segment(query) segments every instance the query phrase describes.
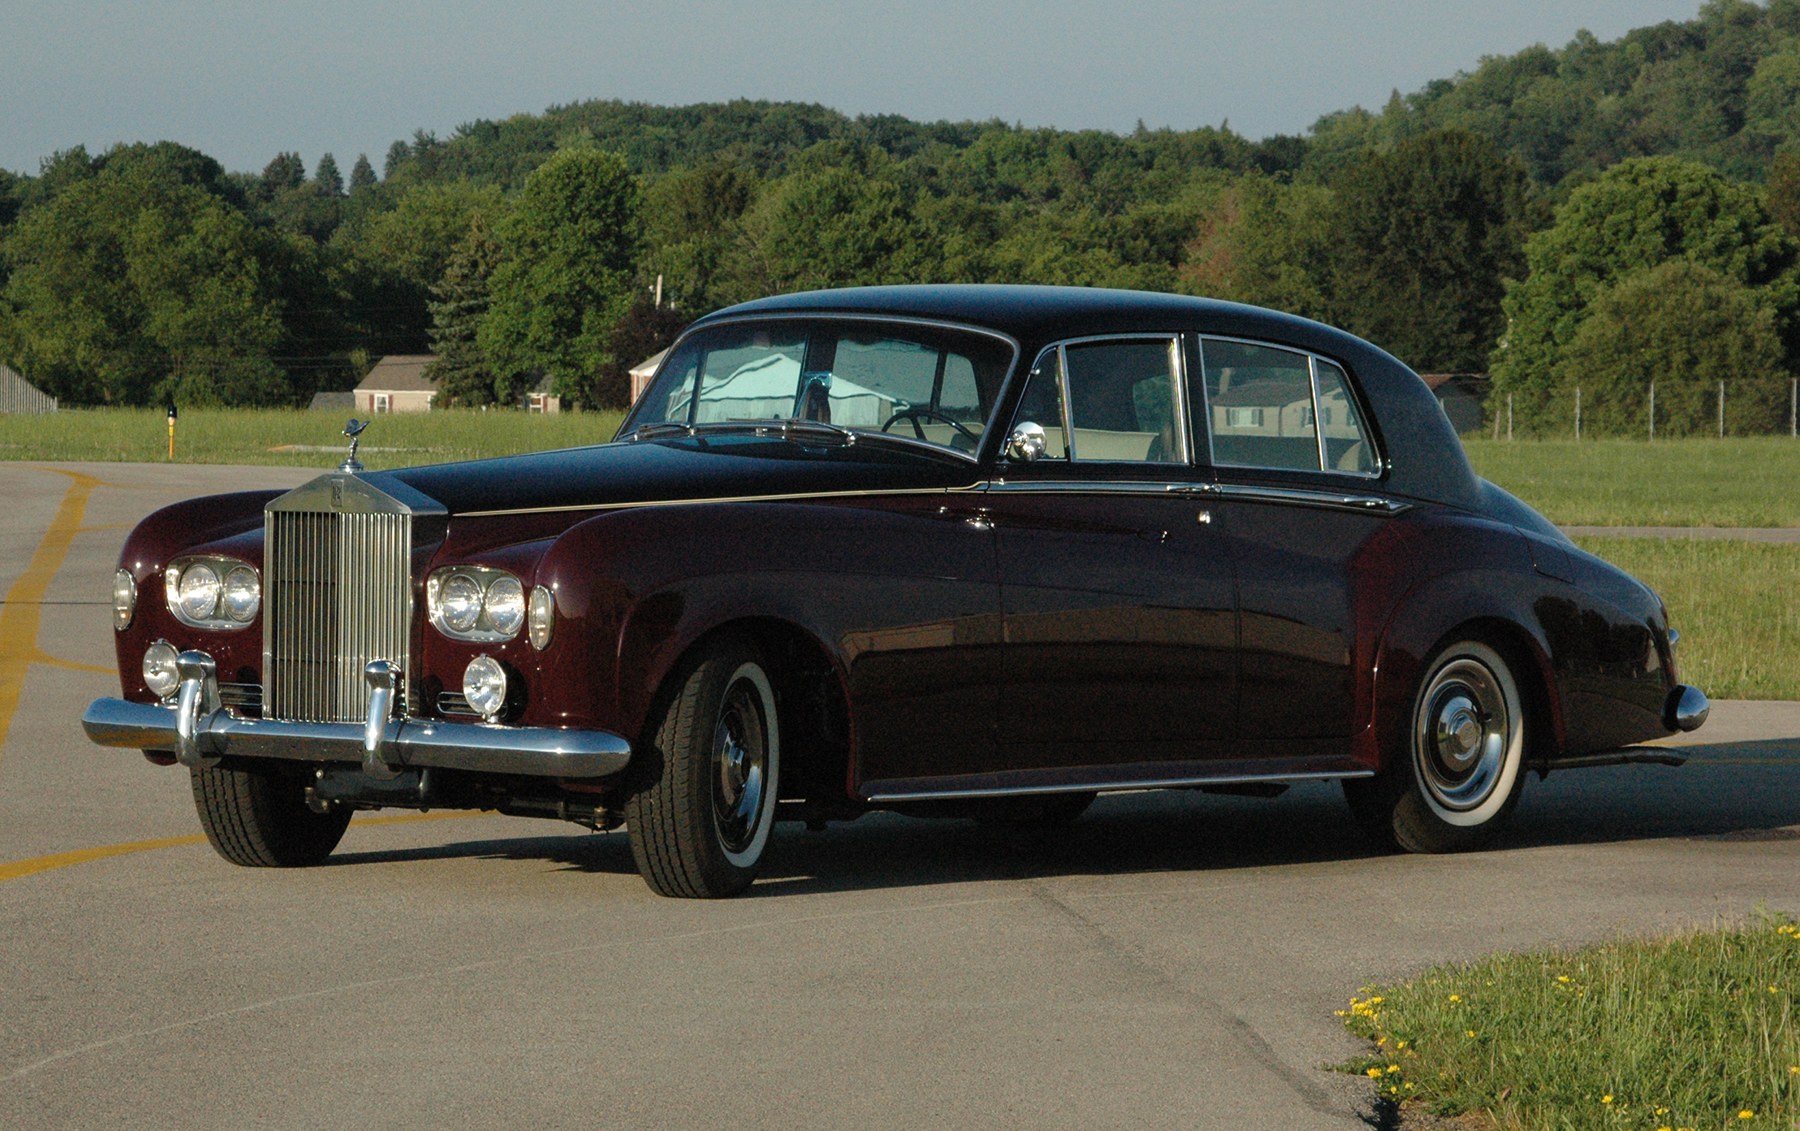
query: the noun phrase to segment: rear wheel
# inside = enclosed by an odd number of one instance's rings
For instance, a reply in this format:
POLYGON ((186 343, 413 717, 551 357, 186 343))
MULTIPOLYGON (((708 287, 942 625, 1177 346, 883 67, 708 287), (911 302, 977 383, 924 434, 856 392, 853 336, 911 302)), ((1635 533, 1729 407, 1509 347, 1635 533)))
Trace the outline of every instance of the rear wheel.
POLYGON ((306 805, 304 781, 290 774, 260 770, 241 770, 216 767, 191 770, 192 791, 200 821, 211 845, 220 856, 234 864, 253 867, 298 867, 319 864, 331 853, 341 839, 351 815, 347 808, 320 814, 306 805))
POLYGON ((1344 782, 1346 797, 1358 818, 1378 839, 1409 851, 1436 853, 1474 848, 1487 841, 1515 807, 1522 785, 1526 720, 1517 683, 1505 659, 1486 643, 1463 639, 1440 650, 1429 663, 1412 707, 1405 761, 1388 766, 1377 778, 1344 782))
POLYGON ((748 641, 729 636, 708 646, 689 667, 663 713, 651 749, 643 751, 644 775, 624 807, 634 856, 641 874, 654 891, 667 896, 710 898, 737 894, 753 881, 774 823, 780 768, 780 733, 774 689, 758 650, 748 641))

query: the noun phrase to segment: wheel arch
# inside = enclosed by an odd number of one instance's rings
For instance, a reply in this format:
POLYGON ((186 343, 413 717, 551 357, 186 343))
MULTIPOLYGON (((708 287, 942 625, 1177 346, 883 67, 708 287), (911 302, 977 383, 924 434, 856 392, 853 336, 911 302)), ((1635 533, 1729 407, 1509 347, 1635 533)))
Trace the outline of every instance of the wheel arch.
POLYGON ((726 637, 738 637, 751 643, 762 657, 775 694, 780 720, 783 769, 779 788, 781 797, 828 802, 846 797, 851 750, 848 701, 841 667, 816 636, 791 620, 761 615, 724 619, 684 637, 679 648, 653 678, 654 690, 640 717, 641 742, 649 742, 664 704, 676 693, 697 659, 726 637))
POLYGON ((1402 601, 1383 636, 1377 654, 1371 742, 1358 751, 1359 758, 1377 771, 1406 756, 1413 702, 1429 659, 1457 639, 1473 639, 1492 647, 1511 666, 1526 715, 1528 741, 1526 764, 1537 769, 1563 749, 1565 742, 1565 715, 1550 646, 1536 620, 1510 609, 1501 594, 1508 592, 1507 576, 1465 577, 1460 584, 1444 578, 1420 587, 1402 601))

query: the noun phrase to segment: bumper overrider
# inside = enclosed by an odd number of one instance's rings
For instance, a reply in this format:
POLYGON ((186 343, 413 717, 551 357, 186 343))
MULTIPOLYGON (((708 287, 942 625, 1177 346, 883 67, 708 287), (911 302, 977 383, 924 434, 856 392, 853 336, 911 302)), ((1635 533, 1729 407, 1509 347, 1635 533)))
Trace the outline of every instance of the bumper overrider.
POLYGON ((632 755, 629 740, 607 731, 490 725, 392 717, 393 696, 401 674, 388 660, 371 661, 363 673, 371 691, 366 721, 329 723, 274 720, 236 716, 221 705, 214 659, 203 651, 186 651, 176 660, 181 682, 171 705, 140 703, 112 697, 94 700, 81 719, 87 736, 98 745, 172 752, 181 764, 197 769, 216 765, 224 758, 263 758, 308 762, 357 762, 369 777, 389 781, 405 770, 427 767, 552 778, 593 779, 623 771, 632 755))

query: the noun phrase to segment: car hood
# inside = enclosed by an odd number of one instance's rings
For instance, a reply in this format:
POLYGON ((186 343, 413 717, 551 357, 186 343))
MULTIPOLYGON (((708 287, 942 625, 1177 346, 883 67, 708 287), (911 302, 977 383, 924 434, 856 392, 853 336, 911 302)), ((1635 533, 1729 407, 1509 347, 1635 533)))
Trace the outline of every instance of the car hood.
POLYGON ((395 480, 443 504, 452 515, 525 510, 573 510, 621 503, 804 495, 816 493, 943 488, 967 485, 980 479, 975 463, 951 455, 886 443, 816 444, 775 437, 724 435, 635 441, 469 462, 424 466, 363 475, 375 487, 395 480))

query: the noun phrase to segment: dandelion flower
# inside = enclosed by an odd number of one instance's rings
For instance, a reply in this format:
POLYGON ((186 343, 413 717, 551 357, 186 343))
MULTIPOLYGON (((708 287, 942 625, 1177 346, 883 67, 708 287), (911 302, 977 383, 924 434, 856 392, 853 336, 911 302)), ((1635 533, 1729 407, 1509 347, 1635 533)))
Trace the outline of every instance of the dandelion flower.
POLYGON ((1366 1070, 1365 1075, 1372 1079, 1377 1079, 1383 1075, 1382 1069, 1378 1066, 1372 1066, 1366 1070))
POLYGON ((1606 1094, 1602 1097, 1601 1102, 1606 1105, 1609 1105, 1613 1103, 1615 1098, 1613 1094, 1606 1094))
POLYGON ((1738 1120, 1749 1120, 1755 1118, 1755 1111, 1748 1109, 1742 1109, 1737 1114, 1738 1120))
MULTIPOLYGON (((1465 1037, 1472 1039, 1477 1036, 1477 1032, 1473 1029, 1465 1030, 1465 1037)), ((1795 1069, 1796 1072, 1800 1072, 1800 1069, 1795 1069)))
POLYGON ((1569 976, 1565 974, 1566 975, 1558 975, 1557 982, 1561 984, 1569 984, 1571 980, 1569 976))
POLYGON ((1452 1003, 1459 1003, 1463 1000, 1459 994, 1450 994, 1448 1000, 1452 1003))

